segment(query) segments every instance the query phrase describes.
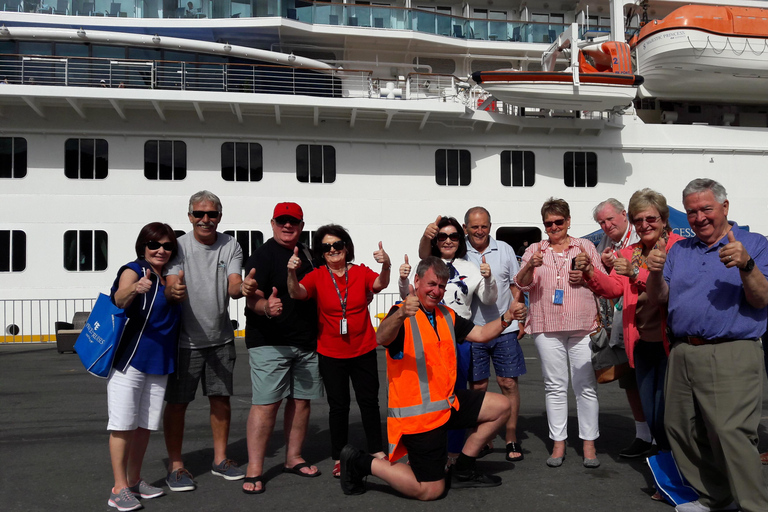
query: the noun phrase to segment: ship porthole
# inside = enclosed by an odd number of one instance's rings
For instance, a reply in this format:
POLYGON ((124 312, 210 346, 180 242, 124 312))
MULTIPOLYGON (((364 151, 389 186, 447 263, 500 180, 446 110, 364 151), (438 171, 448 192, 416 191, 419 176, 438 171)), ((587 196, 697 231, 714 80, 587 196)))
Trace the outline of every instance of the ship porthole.
POLYGON ((11 324, 7 326, 5 330, 6 334, 14 336, 18 335, 20 332, 20 328, 15 324, 11 324))

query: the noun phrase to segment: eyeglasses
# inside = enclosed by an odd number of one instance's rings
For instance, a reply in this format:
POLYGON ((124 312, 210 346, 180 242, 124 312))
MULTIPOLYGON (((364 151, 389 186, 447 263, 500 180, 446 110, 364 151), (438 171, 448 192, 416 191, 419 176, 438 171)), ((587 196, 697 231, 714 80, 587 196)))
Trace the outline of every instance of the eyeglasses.
POLYGON ((161 248, 167 251, 173 251, 173 244, 170 242, 161 243, 157 241, 148 241, 145 245, 147 249, 152 250, 157 250, 161 248))
POLYGON ((563 226, 565 222, 565 219, 556 219, 558 220, 550 221, 546 221, 543 223, 545 227, 546 228, 550 228, 554 225, 561 226, 563 226))
POLYGON ((207 215, 210 219, 214 219, 219 217, 220 213, 219 211, 207 211, 195 210, 191 212, 190 212, 192 216, 198 219, 202 219, 203 217, 207 215))
POLYGON ((274 220, 279 226, 283 226, 289 223, 294 226, 298 226, 302 221, 294 217, 288 215, 284 215, 275 218, 274 220))
POLYGON ((657 223, 661 218, 660 216, 647 216, 645 217, 637 218, 633 219, 633 224, 637 226, 640 226, 645 222, 650 225, 657 223))
POLYGON ((443 242, 447 240, 448 239, 455 242, 460 240, 460 234, 457 232, 449 233, 451 234, 440 232, 442 233, 438 233, 437 238, 438 242, 443 242))
POLYGON ((333 244, 323 243, 321 244, 321 248, 323 253, 327 253, 332 249, 339 251, 343 249, 346 245, 343 240, 336 240, 338 241, 331 243, 333 244))

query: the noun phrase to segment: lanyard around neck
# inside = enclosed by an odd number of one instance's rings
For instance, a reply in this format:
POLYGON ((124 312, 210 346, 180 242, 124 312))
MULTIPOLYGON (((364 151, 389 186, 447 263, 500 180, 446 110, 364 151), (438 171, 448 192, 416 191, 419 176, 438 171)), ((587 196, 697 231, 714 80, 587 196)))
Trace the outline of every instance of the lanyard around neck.
POLYGON ((326 265, 326 269, 327 269, 330 275, 332 281, 337 292, 342 310, 342 319, 346 318, 346 308, 348 293, 348 279, 347 268, 345 264, 345 271, 344 275, 345 279, 345 293, 343 299, 336 281, 335 276, 328 265, 326 265))

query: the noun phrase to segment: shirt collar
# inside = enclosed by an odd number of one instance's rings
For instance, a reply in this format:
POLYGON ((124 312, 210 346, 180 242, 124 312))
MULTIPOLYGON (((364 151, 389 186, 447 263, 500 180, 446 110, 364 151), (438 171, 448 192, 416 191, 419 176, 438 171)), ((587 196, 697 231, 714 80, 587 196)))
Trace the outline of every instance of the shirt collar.
MULTIPOLYGON (((489 254, 487 253, 491 252, 498 250, 498 245, 495 239, 491 236, 489 236, 489 244, 485 250, 482 254, 489 254)), ((465 235, 466 242, 467 246, 467 250, 472 252, 476 254, 481 254, 479 251, 474 248, 469 241, 469 237, 465 235)))
MULTIPOLYGON (((726 234, 716 243, 710 247, 705 243, 697 236, 694 236, 693 239, 695 244, 706 249, 715 249, 728 244, 727 235, 727 231, 726 234)), ((727 221, 731 226, 731 230, 734 234, 734 237, 738 240, 741 234, 741 230, 738 225, 735 221, 727 221)))

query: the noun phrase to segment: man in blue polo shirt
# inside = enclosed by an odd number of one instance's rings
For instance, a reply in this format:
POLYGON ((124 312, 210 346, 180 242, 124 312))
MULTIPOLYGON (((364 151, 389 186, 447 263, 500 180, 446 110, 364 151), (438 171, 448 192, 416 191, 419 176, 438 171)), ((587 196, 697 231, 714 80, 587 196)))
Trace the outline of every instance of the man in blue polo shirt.
POLYGON ((653 250, 647 260, 649 272, 647 288, 650 301, 668 304, 668 326, 671 332, 672 347, 669 358, 665 394, 665 425, 674 456, 683 475, 700 494, 699 500, 676 506, 677 512, 703 512, 739 509, 746 512, 768 511, 768 490, 764 484, 757 445, 762 393, 762 350, 759 338, 765 329, 768 311, 768 243, 764 236, 739 229, 737 225, 727 220, 729 205, 723 186, 710 179, 695 179, 683 190, 683 204, 696 237, 677 242, 665 256, 663 251, 653 250))

